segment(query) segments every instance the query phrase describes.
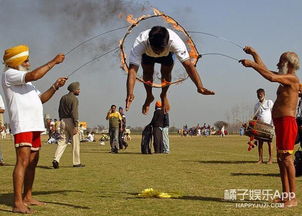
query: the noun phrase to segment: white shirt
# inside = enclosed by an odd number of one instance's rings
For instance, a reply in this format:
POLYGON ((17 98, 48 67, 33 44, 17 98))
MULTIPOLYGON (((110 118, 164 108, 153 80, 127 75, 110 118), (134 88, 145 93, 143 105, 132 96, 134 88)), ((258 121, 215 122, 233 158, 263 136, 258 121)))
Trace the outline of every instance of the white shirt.
POLYGON ((25 75, 27 72, 17 70, 10 68, 2 73, 2 85, 5 96, 8 109, 12 134, 16 134, 24 132, 37 131, 45 131, 44 123, 43 118, 43 108, 42 103, 39 97, 40 93, 34 86, 31 82, 25 82, 25 75))
POLYGON ((271 115, 272 109, 274 104, 272 100, 268 100, 264 99, 265 100, 261 103, 260 101, 256 104, 254 108, 254 112, 256 115, 257 120, 263 121, 264 122, 268 124, 272 124, 272 113, 271 115), (260 108, 258 107, 260 106, 260 108), (257 109, 259 108, 259 110, 257 109), (258 110, 258 113, 257 111, 258 110))
POLYGON ((6 110, 5 109, 5 107, 2 96, 0 94, 0 109, 6 110))
POLYGON ((87 138, 89 142, 93 142, 94 141, 94 137, 90 132, 87 137, 87 138))
POLYGON ((149 40, 149 33, 151 29, 149 29, 140 33, 140 34, 136 39, 130 53, 129 60, 130 64, 139 65, 140 65, 143 53, 151 57, 159 57, 168 56, 170 52, 175 53, 178 58, 182 63, 186 60, 190 59, 190 57, 187 49, 185 44, 179 36, 173 31, 169 29, 168 30, 169 36, 169 40, 168 45, 164 50, 163 52, 158 55, 158 54, 154 53, 151 47, 149 40))

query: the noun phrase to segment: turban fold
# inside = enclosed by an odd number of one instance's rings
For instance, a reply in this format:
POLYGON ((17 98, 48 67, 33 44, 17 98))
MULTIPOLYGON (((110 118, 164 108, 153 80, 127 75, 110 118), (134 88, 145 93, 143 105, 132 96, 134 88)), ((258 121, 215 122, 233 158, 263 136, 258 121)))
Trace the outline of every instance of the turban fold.
POLYGON ((67 89, 71 92, 72 92, 79 89, 80 87, 80 83, 78 82, 74 82, 70 84, 67 89))
POLYGON ((156 101, 156 104, 155 105, 157 108, 161 108, 162 106, 162 105, 161 101, 156 101))
POLYGON ((14 68, 20 65, 29 58, 29 47, 25 45, 17 45, 19 46, 12 47, 6 50, 5 51, 3 58, 3 60, 5 64, 6 65, 14 68))

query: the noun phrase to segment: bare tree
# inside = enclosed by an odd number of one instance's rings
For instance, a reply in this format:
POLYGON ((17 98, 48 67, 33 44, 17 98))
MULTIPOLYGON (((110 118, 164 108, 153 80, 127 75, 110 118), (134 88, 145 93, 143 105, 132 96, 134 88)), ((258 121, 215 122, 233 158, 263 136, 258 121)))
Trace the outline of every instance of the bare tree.
POLYGON ((225 126, 223 127, 227 128, 229 124, 227 122, 223 121, 218 121, 214 123, 214 126, 220 130, 221 130, 222 127, 225 126))

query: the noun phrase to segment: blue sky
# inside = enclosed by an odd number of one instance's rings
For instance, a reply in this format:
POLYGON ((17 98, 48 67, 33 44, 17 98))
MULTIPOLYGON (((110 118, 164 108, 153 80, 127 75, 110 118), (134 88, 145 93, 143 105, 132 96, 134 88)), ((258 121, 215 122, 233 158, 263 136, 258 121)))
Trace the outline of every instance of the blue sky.
MULTIPOLYGON (((286 51, 291 50, 302 56, 302 36, 301 21, 302 1, 296 0, 287 1, 275 0, 230 0, 226 1, 218 0, 190 0, 184 1, 160 0, 151 0, 147 2, 143 1, 124 2, 124 10, 134 11, 138 15, 142 15, 139 10, 134 10, 138 5, 153 6, 173 17, 188 30, 208 32, 231 40, 243 46, 251 45, 258 51, 269 68, 275 70, 280 54, 286 51)), ((94 17, 99 19, 89 19, 89 10, 78 9, 78 14, 70 14, 69 9, 74 7, 76 0, 54 1, 36 0, 0 0, 0 25, 1 29, 0 46, 1 54, 8 47, 24 43, 30 45, 32 68, 37 67, 52 59, 57 53, 69 50, 85 39, 102 32, 125 25, 115 14, 104 17, 94 17)), ((180 127, 184 124, 193 125, 204 122, 213 123, 218 120, 227 120, 226 114, 231 112, 236 106, 240 106, 242 110, 242 118, 246 118, 257 100, 255 91, 260 87, 266 89, 268 99, 276 100, 275 92, 278 84, 268 82, 253 70, 244 68, 234 60, 219 56, 204 56, 198 63, 197 68, 205 87, 215 91, 216 96, 204 96, 197 93, 195 87, 191 81, 187 80, 180 85, 171 86, 168 95, 171 103, 170 120, 171 124, 180 127)), ((99 124, 106 125, 105 115, 112 103, 124 107, 126 74, 120 69, 118 54, 112 54, 88 65, 70 78, 70 82, 79 80, 81 84, 80 107, 80 118, 91 126, 99 124)), ((121 30, 87 44, 66 57, 66 61, 51 71, 41 80, 34 84, 43 92, 54 82, 55 78, 68 74, 79 66, 92 58, 117 45, 118 41, 126 31, 121 30)), ((192 34, 193 39, 197 46, 200 53, 218 52, 232 56, 240 59, 249 57, 239 48, 225 41, 203 35, 192 34)), ((146 116, 140 114, 145 95, 144 89, 141 83, 137 83, 135 90, 136 97, 130 110, 127 114, 128 124, 132 126, 143 126, 151 121, 152 111, 146 116)), ((57 110, 60 97, 68 91, 64 87, 54 97, 51 101, 44 105, 44 113, 50 113, 53 118, 57 117, 57 110)), ((106 8, 105 0, 95 1, 102 8, 106 8)), ((154 89, 154 94, 158 98, 160 93, 159 89, 154 89)), ((301 70, 297 75, 301 78, 301 70)))

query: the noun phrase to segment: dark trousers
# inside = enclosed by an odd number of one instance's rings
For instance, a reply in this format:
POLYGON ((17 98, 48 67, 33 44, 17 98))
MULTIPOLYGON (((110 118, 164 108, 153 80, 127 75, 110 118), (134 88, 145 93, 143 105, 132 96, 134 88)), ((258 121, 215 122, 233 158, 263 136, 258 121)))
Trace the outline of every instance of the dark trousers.
POLYGON ((123 132, 119 132, 119 149, 127 148, 128 146, 128 145, 124 138, 124 133, 125 135, 124 130, 123 132))
POLYGON ((154 127, 153 130, 153 138, 154 136, 153 144, 155 153, 163 153, 163 139, 162 130, 158 127, 154 127))

